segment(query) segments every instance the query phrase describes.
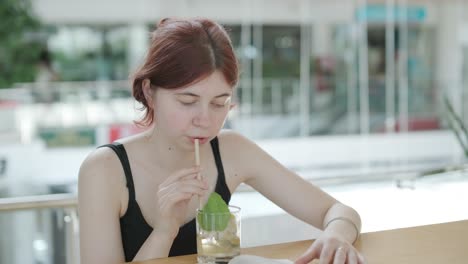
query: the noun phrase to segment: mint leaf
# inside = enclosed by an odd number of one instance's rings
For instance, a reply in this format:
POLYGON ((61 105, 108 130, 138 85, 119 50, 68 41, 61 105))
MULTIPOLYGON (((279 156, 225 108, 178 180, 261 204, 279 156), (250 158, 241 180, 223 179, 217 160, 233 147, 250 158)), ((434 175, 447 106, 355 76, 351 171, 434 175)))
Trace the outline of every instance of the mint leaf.
POLYGON ((197 217, 198 217, 198 221, 201 226, 201 228, 207 231, 223 231, 227 227, 229 220, 231 216, 228 206, 219 194, 214 191, 210 196, 207 203, 199 213, 197 217))

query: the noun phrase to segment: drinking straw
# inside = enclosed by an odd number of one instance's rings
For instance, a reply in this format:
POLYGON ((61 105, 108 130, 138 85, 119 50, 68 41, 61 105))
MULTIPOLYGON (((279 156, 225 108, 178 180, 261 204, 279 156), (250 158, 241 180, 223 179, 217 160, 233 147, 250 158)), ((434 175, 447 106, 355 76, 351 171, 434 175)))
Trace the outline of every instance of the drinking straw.
MULTIPOLYGON (((195 145, 195 162, 196 166, 200 166, 200 161, 199 144, 199 139, 195 139, 194 141, 195 145)), ((203 206, 201 196, 199 196, 199 209, 201 210, 203 206)), ((197 179, 200 180, 202 179, 201 173, 198 173, 197 175, 197 179)))

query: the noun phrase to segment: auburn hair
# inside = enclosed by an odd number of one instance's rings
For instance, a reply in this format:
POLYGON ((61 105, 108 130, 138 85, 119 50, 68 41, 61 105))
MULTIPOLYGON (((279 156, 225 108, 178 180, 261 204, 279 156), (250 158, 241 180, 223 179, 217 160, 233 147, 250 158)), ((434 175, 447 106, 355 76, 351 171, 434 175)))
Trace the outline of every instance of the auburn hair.
POLYGON ((145 79, 149 79, 152 85, 152 89, 162 88, 167 89, 181 88, 201 80, 217 70, 221 72, 229 85, 234 88, 238 81, 238 63, 228 34, 222 26, 211 20, 202 18, 180 19, 167 18, 160 21, 151 35, 151 41, 149 49, 143 64, 134 74, 132 80, 133 97, 142 104, 142 109, 145 113, 142 119, 135 122, 139 125, 147 126, 152 124, 154 120, 154 111, 153 106, 149 104, 144 94, 142 84, 145 79))

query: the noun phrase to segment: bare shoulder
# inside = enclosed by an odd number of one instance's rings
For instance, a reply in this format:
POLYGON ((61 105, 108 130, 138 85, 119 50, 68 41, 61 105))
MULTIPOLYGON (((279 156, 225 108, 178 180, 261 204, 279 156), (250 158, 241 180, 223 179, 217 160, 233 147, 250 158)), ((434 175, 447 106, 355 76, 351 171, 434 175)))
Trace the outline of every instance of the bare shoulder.
POLYGON ((122 166, 117 156, 111 148, 103 147, 95 150, 88 155, 80 166, 79 177, 79 187, 84 187, 90 185, 98 185, 94 187, 103 187, 103 189, 108 189, 108 187, 112 187, 116 192, 120 192, 121 186, 124 186, 124 177, 122 177, 122 166))
POLYGON ((125 186, 122 166, 116 154, 109 147, 103 147, 95 150, 88 155, 80 167, 78 187, 78 207, 80 218, 79 224, 81 256, 82 263, 103 263, 97 259, 109 258, 105 262, 121 263, 123 259, 122 245, 120 240, 121 236, 119 229, 119 219, 126 210, 125 196, 123 191, 125 186))
MULTIPOLYGON (((110 147, 101 147, 96 149, 88 155, 81 165, 80 169, 79 178, 80 183, 82 182, 86 184, 103 184, 103 187, 108 189, 110 187, 119 191, 126 189, 126 181, 123 168, 118 156, 116 154, 110 147)), ((129 153, 128 151, 141 145, 145 137, 145 132, 142 133, 119 139, 118 142, 125 145, 126 152, 129 153)))
POLYGON ((284 167, 269 154, 254 142, 238 133, 233 131, 223 131, 219 136, 221 154, 224 159, 225 155, 234 169, 244 176, 243 179, 246 183, 254 179, 266 174, 267 169, 272 170, 268 173, 276 173, 284 170, 284 167))
POLYGON ((218 138, 220 143, 220 147, 221 147, 226 151, 232 152, 232 151, 245 153, 247 150, 247 152, 254 151, 259 148, 255 143, 246 137, 237 132, 230 130, 223 130, 219 133, 218 138))
POLYGON ((241 175, 240 179, 244 182, 248 180, 253 175, 257 174, 256 172, 259 166, 267 166, 271 161, 268 156, 256 143, 244 136, 234 131, 224 130, 218 136, 219 140, 220 150, 223 161, 226 164, 227 170, 231 170, 234 174, 241 175))
POLYGON ((220 143, 220 147, 221 151, 228 152, 236 156, 240 159, 249 161, 251 164, 253 160, 257 160, 261 157, 266 157, 271 158, 268 153, 264 150, 252 140, 244 136, 237 132, 230 130, 223 130, 218 136, 220 143))
POLYGON ((88 174, 89 172, 103 170, 107 170, 112 167, 118 162, 118 158, 112 149, 106 147, 102 147, 94 150, 87 156, 83 162, 80 167, 80 176, 82 172, 83 173, 88 174))

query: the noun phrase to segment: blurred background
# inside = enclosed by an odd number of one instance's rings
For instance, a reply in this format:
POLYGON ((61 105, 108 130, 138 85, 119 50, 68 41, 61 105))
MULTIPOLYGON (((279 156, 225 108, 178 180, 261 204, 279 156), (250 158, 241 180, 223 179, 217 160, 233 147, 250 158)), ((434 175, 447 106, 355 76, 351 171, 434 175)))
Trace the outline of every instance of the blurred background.
MULTIPOLYGON (((88 153, 98 146, 141 131, 132 122, 140 117, 139 106, 132 98, 128 77, 142 61, 149 43, 149 34, 160 19, 173 16, 182 17, 202 16, 214 19, 227 27, 243 72, 235 95, 239 104, 230 114, 226 127, 238 131, 253 140, 286 166, 358 210, 363 218, 363 231, 369 231, 468 218, 468 211, 463 201, 468 200, 468 135, 463 125, 468 123, 468 1, 458 0, 242 0, 238 1, 216 0, 111 0, 0 0, 0 263, 79 263, 76 188, 79 166, 88 153)), ((287 215, 248 186, 241 186, 231 202, 243 208, 242 246, 249 246, 312 238, 318 231, 287 215)))

